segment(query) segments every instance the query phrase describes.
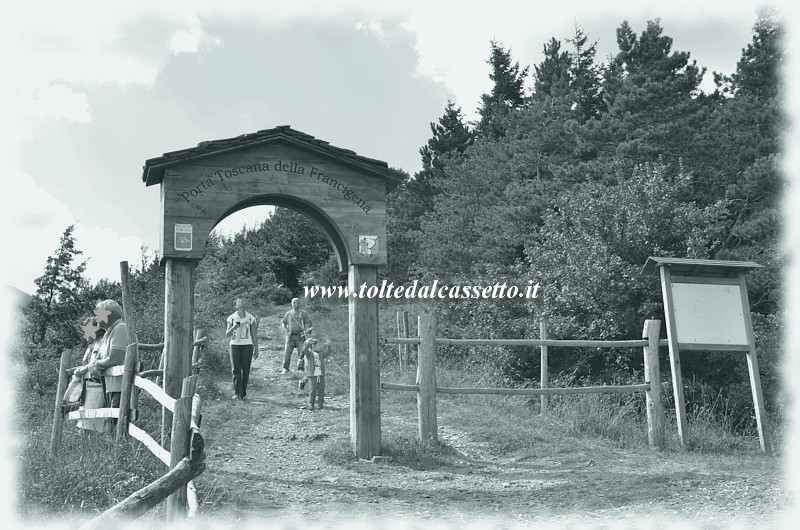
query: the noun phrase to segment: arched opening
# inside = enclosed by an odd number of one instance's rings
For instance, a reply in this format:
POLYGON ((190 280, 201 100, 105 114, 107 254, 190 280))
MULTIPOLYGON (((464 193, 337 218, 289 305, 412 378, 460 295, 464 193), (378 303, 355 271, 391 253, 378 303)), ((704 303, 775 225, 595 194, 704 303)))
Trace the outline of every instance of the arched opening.
MULTIPOLYGON (((333 247, 342 271, 347 271, 349 287, 377 285, 377 267, 387 264, 386 233, 386 194, 403 181, 403 176, 381 161, 361 156, 285 126, 232 138, 203 142, 192 148, 172 152, 146 161, 142 178, 146 186, 160 184, 162 208, 161 256, 166 269, 165 314, 165 359, 164 388, 170 396, 179 396, 181 381, 189 372, 194 312, 195 267, 204 255, 206 242, 213 227, 229 215, 250 206, 269 204, 287 207, 307 215, 320 226, 333 247)), ((350 383, 350 428, 353 447, 359 458, 369 458, 380 453, 380 379, 378 357, 378 299, 351 297, 348 301, 349 328, 348 337, 350 383)))
POLYGON ((297 197, 279 194, 264 194, 243 200, 224 212, 214 224, 212 229, 229 216, 244 209, 255 206, 276 206, 288 208, 303 214, 318 224, 332 246, 341 272, 347 271, 350 261, 347 247, 344 241, 344 237, 329 216, 323 211, 308 201, 297 197))

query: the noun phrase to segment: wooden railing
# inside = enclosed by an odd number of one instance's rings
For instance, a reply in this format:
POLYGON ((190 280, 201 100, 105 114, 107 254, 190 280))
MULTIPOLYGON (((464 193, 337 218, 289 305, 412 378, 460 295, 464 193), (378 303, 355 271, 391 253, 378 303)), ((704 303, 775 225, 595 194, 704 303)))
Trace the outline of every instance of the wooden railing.
MULTIPOLYGON (((387 338, 383 341, 388 344, 418 344, 417 382, 414 386, 389 383, 381 383, 382 390, 412 391, 417 392, 419 441, 437 440, 438 434, 436 404, 436 394, 488 394, 511 395, 536 395, 543 396, 577 394, 645 392, 646 400, 648 442, 652 447, 663 448, 665 440, 665 426, 664 409, 661 398, 660 371, 658 359, 660 320, 646 320, 641 340, 606 341, 584 340, 552 340, 546 338, 546 333, 541 339, 452 339, 436 337, 436 316, 422 314, 418 320, 418 338, 387 338), (542 376, 540 388, 452 388, 437 386, 435 363, 436 345, 491 346, 585 347, 596 348, 643 348, 645 379, 642 384, 628 385, 610 385, 563 388, 547 388, 547 377, 542 376)), ((542 350, 543 374, 547 373, 546 350, 542 350)))
MULTIPOLYGON (((200 431, 201 415, 201 397, 196 392, 198 374, 191 375, 183 379, 180 397, 172 398, 162 387, 145 377, 163 377, 163 368, 137 373, 139 365, 138 356, 139 349, 158 350, 164 345, 139 345, 136 336, 136 323, 129 291, 129 275, 127 262, 121 262, 124 315, 128 336, 124 365, 105 368, 104 376, 123 376, 119 407, 82 410, 65 412, 63 398, 68 379, 76 369, 69 367, 71 351, 64 351, 61 356, 50 448, 51 455, 56 455, 61 442, 64 420, 107 418, 117 418, 115 438, 118 447, 130 436, 144 445, 151 453, 168 467, 169 471, 159 479, 137 491, 121 502, 89 521, 83 528, 101 528, 118 525, 123 517, 127 520, 140 516, 166 499, 167 522, 173 522, 197 511, 197 501, 194 487, 191 481, 205 470, 204 440, 200 431), (161 444, 132 421, 132 410, 138 410, 139 391, 143 391, 152 397, 171 417, 170 446, 169 450, 162 446, 166 438, 163 427, 161 444)), ((207 341, 200 331, 193 345, 193 367, 196 366, 197 347, 207 341)))

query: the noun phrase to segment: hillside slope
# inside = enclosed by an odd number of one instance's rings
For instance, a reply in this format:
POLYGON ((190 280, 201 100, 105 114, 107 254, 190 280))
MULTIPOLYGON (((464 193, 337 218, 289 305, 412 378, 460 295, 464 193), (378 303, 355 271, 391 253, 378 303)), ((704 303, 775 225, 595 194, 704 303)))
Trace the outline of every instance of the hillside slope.
MULTIPOLYGON (((327 410, 311 412, 301 409, 306 394, 297 390, 297 373, 281 375, 282 339, 266 318, 260 326, 261 356, 254 364, 247 401, 240 402, 222 398, 204 404, 203 428, 207 444, 208 470, 197 480, 202 516, 230 524, 252 519, 303 525, 343 525, 355 518, 382 525, 403 521, 413 525, 437 522, 455 526, 480 520, 505 527, 538 523, 595 528, 599 522, 632 526, 671 522, 706 528, 726 528, 734 524, 757 528, 780 527, 788 498, 781 483, 781 460, 752 451, 721 455, 692 452, 658 452, 643 448, 622 450, 607 442, 559 436, 542 437, 524 451, 502 452, 447 419, 459 401, 439 398, 440 437, 446 448, 421 458, 413 452, 410 441, 416 432, 416 402, 412 393, 382 393, 382 430, 385 447, 396 456, 388 464, 347 459, 349 434, 348 373, 346 352, 339 352, 329 366, 327 410)), ((218 385, 229 395, 230 380, 221 376, 218 385)), ((520 421, 539 421, 535 418, 520 417, 520 421)))

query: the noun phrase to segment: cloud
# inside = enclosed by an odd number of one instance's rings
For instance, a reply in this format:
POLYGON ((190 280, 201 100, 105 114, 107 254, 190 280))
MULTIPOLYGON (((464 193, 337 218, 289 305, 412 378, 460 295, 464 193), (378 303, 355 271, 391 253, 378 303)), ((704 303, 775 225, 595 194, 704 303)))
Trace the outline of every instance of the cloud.
POLYGON ((76 245, 84 254, 80 257, 86 260, 87 264, 85 272, 86 277, 94 283, 104 278, 113 281, 120 282, 120 262, 125 261, 135 268, 141 265, 143 240, 134 236, 123 236, 117 231, 110 227, 87 226, 79 223, 75 229, 76 245))
POLYGON ((189 53, 194 54, 199 52, 203 48, 222 45, 222 39, 208 34, 202 26, 197 18, 194 18, 190 26, 177 30, 170 39, 169 49, 173 54, 182 53, 189 53))

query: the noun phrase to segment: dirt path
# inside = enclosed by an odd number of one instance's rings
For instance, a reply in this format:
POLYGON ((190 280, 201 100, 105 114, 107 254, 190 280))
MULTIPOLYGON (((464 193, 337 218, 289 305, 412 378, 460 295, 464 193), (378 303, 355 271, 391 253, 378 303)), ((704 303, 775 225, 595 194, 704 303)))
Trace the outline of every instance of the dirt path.
MULTIPOLYGON (((717 455, 609 449, 607 444, 599 451, 574 451, 565 446, 548 447, 546 451, 501 457, 492 453, 492 448, 469 437, 456 425, 440 424, 440 437, 455 451, 420 470, 396 463, 380 464, 363 461, 344 461, 342 448, 349 441, 349 407, 347 395, 327 396, 326 410, 311 412, 300 409, 306 394, 297 389, 297 374, 280 375, 281 343, 274 331, 262 323, 260 357, 254 364, 247 402, 221 400, 204 404, 203 428, 207 443, 207 471, 197 480, 202 516, 232 524, 253 519, 295 525, 344 525, 354 519, 366 519, 373 525, 383 526, 401 521, 421 526, 435 521, 455 526, 482 521, 506 527, 542 523, 571 527, 636 526, 674 522, 706 528, 726 528, 734 524, 756 528, 782 527, 781 510, 788 500, 781 483, 781 460, 756 454, 717 455)), ((382 397, 382 432, 414 434, 417 425, 414 403, 385 393, 382 397)), ((329 377, 347 378, 346 366, 335 366, 329 377)), ((219 380, 220 388, 230 389, 228 380, 219 380)), ((446 417, 447 402, 443 402, 441 416, 446 417)))

